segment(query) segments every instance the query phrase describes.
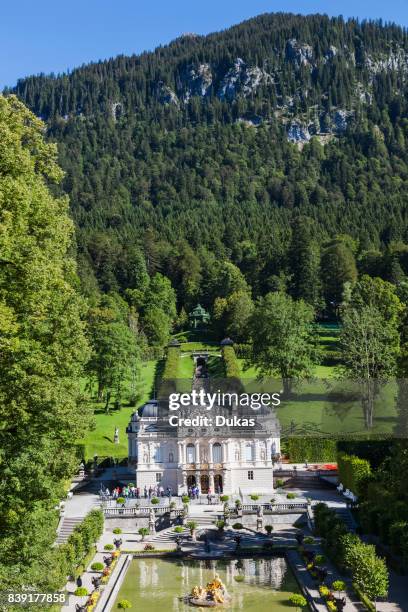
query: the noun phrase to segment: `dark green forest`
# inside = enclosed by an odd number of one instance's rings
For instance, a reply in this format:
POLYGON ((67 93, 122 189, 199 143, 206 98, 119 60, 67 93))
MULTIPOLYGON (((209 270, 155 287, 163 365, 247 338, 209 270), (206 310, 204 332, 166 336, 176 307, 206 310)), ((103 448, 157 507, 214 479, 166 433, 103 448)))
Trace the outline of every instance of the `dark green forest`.
POLYGON ((178 311, 199 301, 212 308, 222 264, 228 260, 241 270, 254 298, 278 287, 320 305, 341 301, 342 285, 326 288, 327 265, 319 266, 329 248, 333 270, 345 259, 363 273, 374 273, 394 282, 408 273, 407 161, 407 32, 396 25, 315 16, 265 14, 220 33, 205 36, 186 35, 151 53, 113 59, 84 66, 68 74, 31 77, 19 81, 14 92, 33 112, 47 121, 48 139, 58 142, 60 163, 66 173, 61 189, 70 195, 72 215, 77 226, 76 248, 83 290, 87 295, 138 288, 141 279, 158 271, 169 277, 177 293, 178 311), (299 239, 310 260, 310 269, 299 270, 292 255, 299 239), (309 133, 294 143, 287 140, 294 126, 309 133), (299 286, 308 287, 311 279, 316 288, 311 299, 299 286), (332 239, 342 242, 342 249, 333 249, 332 239), (346 119, 339 122, 339 110, 346 119))

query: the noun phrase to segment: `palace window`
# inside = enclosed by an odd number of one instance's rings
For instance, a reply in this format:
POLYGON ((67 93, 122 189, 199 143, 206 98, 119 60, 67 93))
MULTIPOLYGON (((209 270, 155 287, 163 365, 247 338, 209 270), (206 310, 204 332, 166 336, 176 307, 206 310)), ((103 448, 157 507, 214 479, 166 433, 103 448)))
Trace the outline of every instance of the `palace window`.
POLYGON ((171 451, 169 454, 169 463, 173 463, 174 461, 174 455, 171 451))
POLYGON ((160 463, 163 461, 163 457, 162 448, 159 446, 155 448, 154 460, 156 463, 160 463))
POLYGON ((253 447, 251 444, 247 444, 245 448, 245 457, 246 461, 253 461, 253 447))
POLYGON ((162 478, 162 474, 160 473, 156 473, 156 483, 160 483, 162 478))
POLYGON ((254 473, 251 469, 249 472, 248 470, 248 480, 253 480, 254 478, 254 473))
POLYGON ((187 463, 195 463, 195 446, 192 444, 188 444, 186 448, 187 463))
POLYGON ((222 453, 221 444, 219 443, 215 443, 213 446, 213 462, 216 463, 221 463, 222 461, 222 453))

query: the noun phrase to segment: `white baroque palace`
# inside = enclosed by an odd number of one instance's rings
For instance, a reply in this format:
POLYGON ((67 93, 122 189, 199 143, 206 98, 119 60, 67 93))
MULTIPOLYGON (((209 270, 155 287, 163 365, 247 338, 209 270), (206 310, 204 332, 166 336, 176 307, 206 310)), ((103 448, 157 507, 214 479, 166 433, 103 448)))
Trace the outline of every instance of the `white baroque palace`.
POLYGON ((269 413, 267 419, 251 429, 224 426, 223 428, 199 427, 192 428, 170 426, 167 419, 160 414, 161 408, 157 400, 150 400, 140 410, 133 413, 127 430, 129 449, 129 465, 135 469, 137 488, 162 486, 166 491, 169 486, 173 494, 181 495, 187 493, 189 487, 198 486, 201 493, 206 494, 210 488, 211 493, 247 494, 252 493, 270 493, 273 489, 273 463, 280 454, 280 437, 277 422, 269 413))

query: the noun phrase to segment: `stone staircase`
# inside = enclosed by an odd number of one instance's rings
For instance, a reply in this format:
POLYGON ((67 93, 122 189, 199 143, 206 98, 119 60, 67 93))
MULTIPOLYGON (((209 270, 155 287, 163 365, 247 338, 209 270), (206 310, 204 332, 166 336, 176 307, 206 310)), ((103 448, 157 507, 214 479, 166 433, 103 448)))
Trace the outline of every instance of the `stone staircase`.
POLYGON ((335 508, 336 513, 338 516, 345 524, 350 531, 354 532, 357 528, 357 524, 351 512, 348 508, 335 508))
MULTIPOLYGON (((297 474, 285 480, 283 488, 288 489, 313 490, 319 490, 332 489, 335 487, 333 485, 317 476, 309 474, 297 474)), ((275 473, 275 483, 279 478, 278 473, 275 473)))
POLYGON ((157 545, 160 549, 160 544, 164 545, 165 544, 175 543, 176 537, 180 536, 183 537, 189 535, 189 531, 186 527, 181 533, 175 533, 173 527, 170 529, 166 529, 159 532, 155 535, 149 538, 148 542, 157 545))
POLYGON ((64 517, 58 531, 56 542, 57 546, 59 544, 65 543, 73 531, 75 527, 83 521, 84 517, 80 516, 81 517, 64 517))

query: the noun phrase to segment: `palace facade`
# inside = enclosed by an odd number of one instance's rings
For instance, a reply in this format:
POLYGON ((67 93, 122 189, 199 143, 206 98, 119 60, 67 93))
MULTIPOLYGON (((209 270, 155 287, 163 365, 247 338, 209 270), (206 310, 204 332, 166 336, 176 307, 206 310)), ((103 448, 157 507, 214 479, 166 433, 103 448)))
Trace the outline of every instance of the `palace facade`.
MULTIPOLYGON (((273 464, 280 456, 280 436, 278 423, 269 408, 256 413, 256 427, 199 427, 169 426, 169 412, 156 400, 150 400, 140 410, 133 413, 127 430, 128 442, 129 465, 135 469, 136 486, 142 489, 160 486, 166 490, 169 486, 173 494, 181 495, 187 493, 189 487, 198 486, 201 494, 206 494, 210 488, 212 493, 244 494, 259 493, 270 493, 273 489, 273 464)), ((179 416, 193 417, 194 413, 186 408, 179 416)), ((216 414, 222 414, 224 409, 219 409, 216 414)), ((233 414, 240 414, 239 407, 233 414)))

